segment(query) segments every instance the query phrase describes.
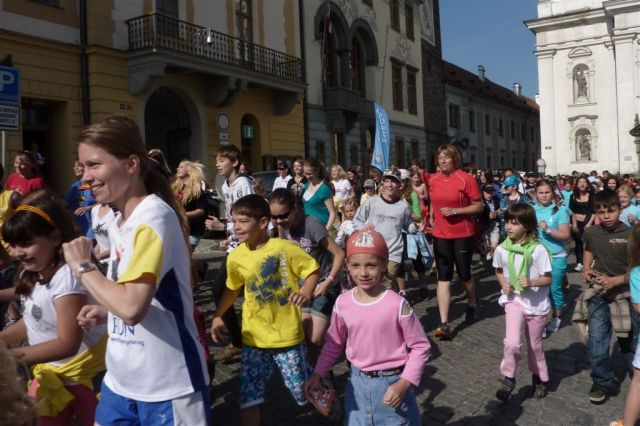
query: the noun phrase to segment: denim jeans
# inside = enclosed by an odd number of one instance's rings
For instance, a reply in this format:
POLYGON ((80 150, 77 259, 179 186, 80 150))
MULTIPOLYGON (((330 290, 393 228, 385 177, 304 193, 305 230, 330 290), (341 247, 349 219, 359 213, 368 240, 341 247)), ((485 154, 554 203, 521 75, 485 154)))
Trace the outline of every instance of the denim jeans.
MULTIPOLYGON (((588 309, 589 313, 588 324, 588 331, 587 350, 592 369, 591 376, 594 383, 608 390, 613 391, 617 390, 618 386, 614 373, 612 359, 610 352, 610 344, 612 337, 613 329, 610 311, 609 304, 602 296, 598 295, 588 302, 588 309)), ((623 346, 629 346, 628 343, 623 346)))
POLYGON ((365 375, 358 369, 351 365, 350 378, 345 390, 345 425, 352 426, 367 426, 382 425, 386 426, 401 425, 413 425, 417 426, 421 424, 420 415, 415 397, 413 386, 408 389, 403 402, 396 408, 388 406, 383 403, 383 397, 389 386, 400 379, 400 374, 373 378, 365 375))

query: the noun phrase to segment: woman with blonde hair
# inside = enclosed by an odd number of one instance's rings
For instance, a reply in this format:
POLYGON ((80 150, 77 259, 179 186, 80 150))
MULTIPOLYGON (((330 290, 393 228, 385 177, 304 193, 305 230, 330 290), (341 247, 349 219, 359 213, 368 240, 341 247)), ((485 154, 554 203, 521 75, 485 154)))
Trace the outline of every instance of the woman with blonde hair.
POLYGON ((171 185, 176 197, 182 202, 189 225, 189 242, 192 248, 197 246, 204 233, 207 207, 207 202, 203 191, 205 179, 204 174, 204 165, 198 162, 183 160, 178 166, 176 172, 176 176, 171 185))
POLYGON ((331 168, 331 182, 333 185, 335 192, 335 201, 339 201, 341 206, 343 200, 354 197, 354 192, 350 182, 349 182, 347 173, 345 171, 340 165, 334 164, 331 168))

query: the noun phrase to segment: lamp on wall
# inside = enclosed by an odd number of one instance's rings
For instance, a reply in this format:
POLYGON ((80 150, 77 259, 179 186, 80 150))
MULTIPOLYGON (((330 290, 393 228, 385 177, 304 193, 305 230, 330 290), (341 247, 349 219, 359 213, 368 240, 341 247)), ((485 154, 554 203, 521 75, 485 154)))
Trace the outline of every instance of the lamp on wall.
POLYGON ((207 29, 206 43, 209 44, 210 44, 214 41, 213 40, 211 32, 211 29, 207 29))

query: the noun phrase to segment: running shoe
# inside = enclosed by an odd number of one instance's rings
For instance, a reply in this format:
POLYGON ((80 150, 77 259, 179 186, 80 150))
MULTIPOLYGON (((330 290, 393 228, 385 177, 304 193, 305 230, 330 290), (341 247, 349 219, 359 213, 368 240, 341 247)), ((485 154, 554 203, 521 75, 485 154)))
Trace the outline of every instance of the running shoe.
POLYGON ((575 272, 581 272, 583 270, 583 266, 582 263, 578 263, 578 265, 577 263, 574 269, 575 272))
POLYGON ((602 387, 594 383, 591 388, 588 395, 590 402, 594 404, 601 404, 605 402, 608 398, 610 394, 609 390, 602 387))
POLYGON ((546 396, 548 392, 547 383, 542 381, 535 373, 532 377, 533 397, 536 399, 542 399, 546 396))
POLYGON ((617 419, 609 423, 609 426, 624 426, 623 423, 623 419, 617 419))
POLYGON ((498 389, 495 394, 496 398, 504 402, 506 402, 510 397, 515 387, 516 382, 515 378, 505 377, 499 381, 499 385, 498 389))
POLYGON ((465 317, 465 322, 468 323, 472 323, 476 321, 477 317, 477 310, 476 306, 467 305, 465 317))
POLYGON ((440 323, 440 324, 436 329, 435 333, 435 337, 439 338, 442 340, 449 340, 451 337, 451 333, 449 325, 446 323, 440 323))
POLYGON ((543 338, 546 338, 552 334, 557 332, 559 330, 561 323, 561 318, 557 317, 552 317, 551 319, 545 328, 543 335, 543 338))

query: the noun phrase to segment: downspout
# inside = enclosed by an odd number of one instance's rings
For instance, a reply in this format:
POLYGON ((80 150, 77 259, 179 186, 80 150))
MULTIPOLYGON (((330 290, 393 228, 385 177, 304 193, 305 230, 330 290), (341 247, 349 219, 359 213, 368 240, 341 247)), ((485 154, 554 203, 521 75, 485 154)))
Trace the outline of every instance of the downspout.
POLYGON ((79 7, 80 29, 80 46, 81 50, 80 54, 81 76, 82 106, 82 120, 84 125, 89 125, 91 118, 89 88, 88 54, 87 53, 87 0, 79 0, 79 7))
POLYGON ((303 106, 304 141, 305 150, 304 157, 308 157, 310 152, 309 139, 308 110, 308 94, 306 78, 306 57, 305 34, 305 27, 304 23, 305 19, 304 11, 303 0, 299 0, 299 21, 300 43, 300 52, 303 63, 302 72, 302 79, 305 85, 304 91, 303 106))

